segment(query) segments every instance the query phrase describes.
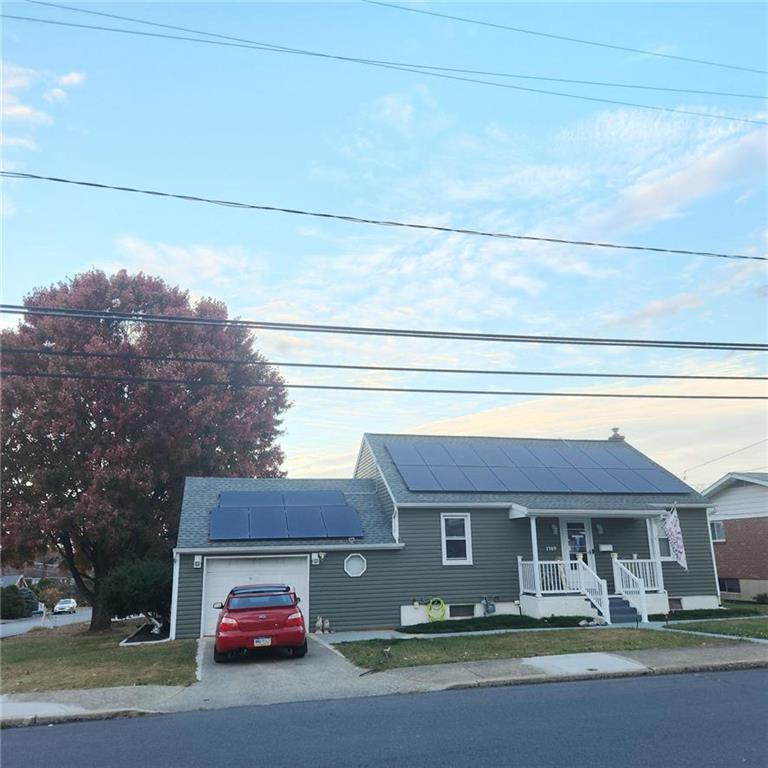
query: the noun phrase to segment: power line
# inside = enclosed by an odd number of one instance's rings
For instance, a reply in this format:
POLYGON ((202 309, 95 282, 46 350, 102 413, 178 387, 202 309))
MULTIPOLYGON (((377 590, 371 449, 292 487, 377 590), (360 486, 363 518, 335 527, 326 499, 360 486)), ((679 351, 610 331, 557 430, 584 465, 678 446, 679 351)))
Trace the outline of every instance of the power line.
POLYGON ((102 381, 124 384, 138 383, 183 385, 188 386, 217 386, 237 388, 249 388, 272 389, 277 388, 340 391, 362 391, 396 393, 511 396, 609 398, 626 399, 724 400, 768 400, 768 396, 660 394, 555 392, 493 390, 447 389, 343 385, 299 384, 284 383, 276 384, 254 383, 235 383, 224 381, 213 381, 182 379, 108 376, 84 374, 0 371, 0 377, 13 377, 102 381))
POLYGON ((332 325, 293 322, 208 318, 108 311, 72 308, 38 307, 5 304, 0 304, 0 313, 126 322, 233 327, 268 330, 351 335, 398 337, 512 343, 539 343, 543 344, 684 349, 699 349, 719 351, 768 352, 768 344, 753 342, 731 342, 618 338, 487 333, 462 331, 441 331, 364 326, 332 325))
POLYGON ((230 358, 194 357, 184 357, 169 355, 148 355, 128 353, 89 352, 83 351, 22 348, 5 346, 1 351, 5 354, 12 353, 17 354, 77 358, 113 359, 125 362, 176 362, 198 364, 236 365, 262 367, 288 367, 318 369, 391 372, 511 376, 532 376, 588 378, 619 378, 677 380, 724 380, 731 381, 754 380, 768 380, 765 376, 694 375, 676 374, 565 372, 555 371, 507 370, 400 366, 320 363, 287 361, 247 360, 230 358))
POLYGON ((362 0, 369 4, 436 17, 472 24, 569 42, 628 52, 710 66, 768 75, 768 70, 754 68, 737 65, 646 50, 561 35, 495 23, 469 18, 404 6, 378 0, 362 0))
POLYGON ((392 220, 374 219, 338 214, 239 202, 123 186, 3 170, 0 175, 9 178, 29 180, 39 180, 105 190, 110 190, 166 198, 211 204, 243 209, 275 212, 361 224, 392 227, 512 240, 645 252, 729 259, 768 261, 768 257, 646 246, 619 244, 600 241, 591 241, 486 231, 474 229, 450 227, 392 220))
MULTIPOLYGON (((427 76, 500 88, 592 102, 680 114, 703 118, 762 125, 767 125, 766 121, 720 114, 638 103, 572 93, 535 88, 474 78, 434 71, 378 62, 371 60, 345 57, 349 60, 375 67, 410 72, 427 76)), ((248 44, 228 43, 197 38, 187 38, 172 35, 120 28, 81 24, 7 14, 0 14, 2 18, 75 28, 119 33, 140 36, 168 39, 176 39, 195 42, 233 47, 248 48, 281 53, 297 53, 341 60, 343 57, 262 44, 248 44)))
MULTIPOLYGON (((130 16, 125 16, 55 3, 27 0, 31 4, 114 19, 166 29, 190 33, 232 42, 243 43, 248 45, 234 47, 252 47, 270 52, 312 56, 359 64, 432 70, 440 72, 446 72, 559 83, 643 90, 700 95, 707 95, 764 100, 768 97, 764 94, 751 94, 649 85, 632 83, 622 83, 564 78, 431 65, 415 63, 347 56, 278 45, 191 28, 157 22, 130 16)), ((211 42, 198 40, 194 38, 172 36, 171 38, 193 42, 211 42)), ((114 28, 96 27, 101 30, 126 32, 130 30, 114 28)))
POLYGON ((716 462, 731 456, 762 444, 768 442, 768 437, 751 444, 735 450, 684 470, 684 475, 689 472, 716 462))

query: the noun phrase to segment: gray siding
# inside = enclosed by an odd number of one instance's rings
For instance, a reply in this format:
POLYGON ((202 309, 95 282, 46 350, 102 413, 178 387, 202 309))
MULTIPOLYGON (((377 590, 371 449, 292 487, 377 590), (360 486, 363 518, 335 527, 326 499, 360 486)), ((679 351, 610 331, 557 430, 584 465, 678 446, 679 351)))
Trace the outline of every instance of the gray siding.
POLYGON ((332 627, 340 630, 347 629, 397 626, 400 621, 399 607, 417 599, 423 602, 433 597, 440 597, 449 603, 477 603, 484 595, 495 596, 501 601, 517 600, 519 596, 516 555, 531 558, 529 520, 509 520, 507 510, 449 510, 470 512, 473 549, 473 566, 442 566, 440 510, 408 510, 400 512, 401 539, 407 544, 403 550, 361 552, 367 559, 367 571, 361 578, 350 578, 343 571, 343 561, 347 553, 330 552, 319 566, 312 566, 310 571, 312 626, 318 614, 330 619, 332 627))
POLYGON ((688 567, 687 572, 674 562, 664 562, 662 565, 665 587, 670 597, 717 595, 716 575, 711 557, 709 525, 705 509, 685 509, 678 512, 685 548, 688 567))
POLYGON ((592 530, 595 549, 596 569, 599 576, 607 581, 609 590, 614 591, 613 572, 610 552, 599 552, 599 544, 613 544, 613 551, 617 553, 620 559, 631 559, 635 554, 639 559, 650 558, 650 552, 647 525, 645 519, 607 518, 594 518, 592 522, 592 530), (597 528, 598 523, 603 528, 603 535, 599 534, 597 528))
POLYGON ((382 510, 391 517, 394 511, 394 504, 385 484, 383 477, 377 466, 372 453, 369 448, 366 441, 363 441, 355 472, 355 478, 371 479, 375 482, 377 496, 382 510))
POLYGON ((193 568, 194 555, 181 554, 179 562, 179 572, 176 621, 176 638, 186 638, 199 637, 202 599, 203 568, 193 568))

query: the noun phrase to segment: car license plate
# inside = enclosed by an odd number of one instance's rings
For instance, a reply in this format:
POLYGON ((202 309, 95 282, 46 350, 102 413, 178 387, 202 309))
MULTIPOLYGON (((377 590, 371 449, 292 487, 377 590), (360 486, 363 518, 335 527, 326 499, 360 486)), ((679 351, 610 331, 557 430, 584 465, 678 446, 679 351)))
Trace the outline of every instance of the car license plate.
POLYGON ((253 639, 253 645, 256 647, 271 646, 271 637, 258 637, 253 639))

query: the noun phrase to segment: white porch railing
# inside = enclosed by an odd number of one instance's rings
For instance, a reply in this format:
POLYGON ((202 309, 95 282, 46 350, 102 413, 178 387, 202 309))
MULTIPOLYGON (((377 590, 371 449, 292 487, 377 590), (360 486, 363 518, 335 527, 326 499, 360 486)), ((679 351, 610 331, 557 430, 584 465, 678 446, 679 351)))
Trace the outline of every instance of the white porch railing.
POLYGON ((618 562, 636 577, 644 582, 646 591, 659 591, 663 590, 663 578, 660 560, 648 559, 619 559, 618 562))
POLYGON ((648 618, 646 592, 647 588, 643 579, 638 577, 623 564, 627 561, 621 561, 614 555, 612 559, 614 584, 615 591, 623 596, 637 611, 641 615, 641 622, 648 623, 648 618))
POLYGON ((582 594, 592 602, 606 622, 610 624, 610 615, 607 582, 601 578, 580 558, 575 561, 552 560, 525 561, 518 555, 518 571, 521 594, 532 594, 538 596, 550 594, 582 594))

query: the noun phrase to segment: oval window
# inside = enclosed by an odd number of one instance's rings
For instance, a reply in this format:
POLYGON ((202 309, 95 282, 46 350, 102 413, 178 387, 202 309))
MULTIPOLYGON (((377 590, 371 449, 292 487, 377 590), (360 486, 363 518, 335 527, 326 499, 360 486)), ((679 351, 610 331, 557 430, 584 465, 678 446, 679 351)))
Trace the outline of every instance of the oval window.
POLYGON ((351 577, 359 577, 363 575, 367 568, 367 563, 365 558, 360 554, 355 553, 348 555, 344 562, 344 569, 347 575, 351 577))

